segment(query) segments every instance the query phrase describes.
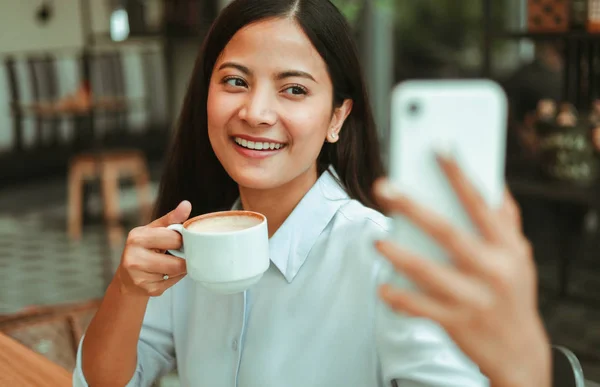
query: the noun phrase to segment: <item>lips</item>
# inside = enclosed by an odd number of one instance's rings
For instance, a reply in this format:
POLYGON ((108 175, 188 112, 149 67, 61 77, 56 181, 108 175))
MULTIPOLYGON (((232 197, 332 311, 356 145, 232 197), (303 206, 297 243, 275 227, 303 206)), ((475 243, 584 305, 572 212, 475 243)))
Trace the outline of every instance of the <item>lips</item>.
POLYGON ((248 139, 237 136, 233 138, 235 143, 244 148, 250 150, 261 151, 278 150, 284 147, 287 144, 276 142, 256 140, 254 141, 248 139))

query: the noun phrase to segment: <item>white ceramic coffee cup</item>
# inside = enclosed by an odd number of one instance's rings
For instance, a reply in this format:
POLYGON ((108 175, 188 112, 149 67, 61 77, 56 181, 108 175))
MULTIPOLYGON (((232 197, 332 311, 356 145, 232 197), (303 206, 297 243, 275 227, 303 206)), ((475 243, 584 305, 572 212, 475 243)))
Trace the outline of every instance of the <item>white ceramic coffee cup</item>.
POLYGON ((168 250, 171 254, 186 259, 187 272, 190 277, 208 289, 216 293, 227 294, 242 292, 260 280, 263 274, 268 268, 270 263, 268 230, 266 217, 259 213, 248 211, 226 211, 206 214, 192 218, 181 224, 174 224, 167 227, 182 234, 183 244, 181 250, 168 250), (215 231, 205 230, 198 232, 187 229, 194 223, 222 217, 249 217, 257 223, 241 230, 225 231, 215 231))

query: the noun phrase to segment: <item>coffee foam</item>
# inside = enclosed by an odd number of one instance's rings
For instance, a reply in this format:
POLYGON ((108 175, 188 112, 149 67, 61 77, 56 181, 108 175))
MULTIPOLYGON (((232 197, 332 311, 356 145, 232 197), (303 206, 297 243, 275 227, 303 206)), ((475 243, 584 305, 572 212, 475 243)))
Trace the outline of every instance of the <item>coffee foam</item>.
POLYGON ((215 216, 196 220, 185 227, 190 231, 200 233, 206 232, 215 233, 239 231, 250 228, 259 224, 263 221, 260 218, 252 216, 234 215, 224 215, 222 216, 215 216))

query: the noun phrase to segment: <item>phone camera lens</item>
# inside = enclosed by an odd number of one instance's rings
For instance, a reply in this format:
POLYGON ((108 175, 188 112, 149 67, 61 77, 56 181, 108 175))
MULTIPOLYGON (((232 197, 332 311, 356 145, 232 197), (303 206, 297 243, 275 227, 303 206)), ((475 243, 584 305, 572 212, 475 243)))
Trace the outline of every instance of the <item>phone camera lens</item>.
POLYGON ((420 111, 420 105, 416 102, 410 102, 408 106, 408 110, 409 114, 413 116, 417 115, 420 111))

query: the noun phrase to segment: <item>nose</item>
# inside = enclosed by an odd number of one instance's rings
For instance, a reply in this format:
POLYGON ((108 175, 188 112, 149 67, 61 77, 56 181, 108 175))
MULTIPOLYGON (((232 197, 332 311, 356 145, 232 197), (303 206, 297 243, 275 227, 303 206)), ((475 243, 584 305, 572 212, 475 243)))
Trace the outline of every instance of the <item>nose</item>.
POLYGON ((270 126, 276 124, 277 116, 275 110, 275 103, 270 92, 265 88, 256 88, 253 92, 248 94, 248 97, 244 105, 239 112, 239 118, 247 122, 251 127, 270 126))

